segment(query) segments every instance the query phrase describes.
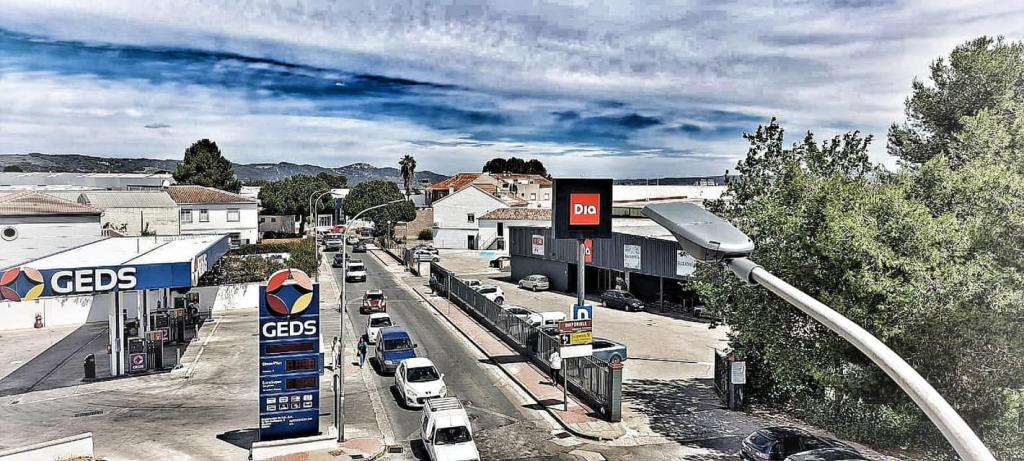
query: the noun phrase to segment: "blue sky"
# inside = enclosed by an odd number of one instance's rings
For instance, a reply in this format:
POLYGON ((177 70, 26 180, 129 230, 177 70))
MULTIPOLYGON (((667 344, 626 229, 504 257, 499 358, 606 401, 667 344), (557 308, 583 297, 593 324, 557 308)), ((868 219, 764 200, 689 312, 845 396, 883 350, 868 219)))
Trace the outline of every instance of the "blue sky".
POLYGON ((741 135, 776 115, 795 141, 809 128, 822 138, 855 128, 876 135, 873 158, 891 165, 883 150, 886 126, 902 118, 902 103, 915 76, 925 75, 928 63, 962 41, 983 34, 1024 38, 1024 11, 1011 3, 848 1, 693 2, 465 1, 360 2, 176 1, 143 6, 142 2, 0 1, 0 153, 37 152, 175 158, 196 138, 216 139, 229 159, 239 162, 291 162, 338 166, 358 161, 393 166, 404 153, 415 155, 421 168, 446 173, 478 170, 487 158, 512 155, 540 158, 555 175, 597 175, 621 178, 721 174, 746 152, 741 135))

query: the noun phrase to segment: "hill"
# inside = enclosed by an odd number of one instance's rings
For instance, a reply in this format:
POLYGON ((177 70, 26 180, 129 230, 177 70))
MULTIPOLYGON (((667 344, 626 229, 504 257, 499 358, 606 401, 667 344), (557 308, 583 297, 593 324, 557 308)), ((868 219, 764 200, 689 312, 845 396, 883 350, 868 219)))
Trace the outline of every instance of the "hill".
MULTIPOLYGON (((15 166, 26 172, 132 173, 172 172, 177 168, 178 160, 139 158, 113 158, 82 155, 29 153, 0 155, 0 170, 9 166, 15 166)), ((345 176, 352 185, 371 180, 386 180, 402 184, 400 169, 392 167, 376 167, 367 163, 356 163, 345 166, 333 168, 307 164, 298 164, 287 162, 273 163, 233 164, 236 176, 243 181, 266 180, 278 180, 299 174, 315 175, 322 173, 345 176)), ((415 178, 420 182, 435 183, 448 177, 429 171, 418 171, 415 178)))

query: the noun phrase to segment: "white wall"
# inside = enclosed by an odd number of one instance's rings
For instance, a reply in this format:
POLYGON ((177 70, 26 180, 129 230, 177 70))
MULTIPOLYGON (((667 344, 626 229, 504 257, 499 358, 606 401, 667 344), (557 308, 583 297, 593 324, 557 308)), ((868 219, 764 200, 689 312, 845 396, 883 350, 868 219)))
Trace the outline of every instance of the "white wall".
POLYGON ((202 310, 220 311, 234 309, 250 308, 254 309, 258 308, 259 300, 258 296, 259 288, 259 283, 252 283, 248 284, 242 284, 194 288, 193 291, 200 291, 200 306, 202 310))
POLYGON ((18 237, 12 241, 0 240, 0 269, 43 257, 70 248, 72 248, 101 239, 100 215, 92 216, 32 217, 0 217, 0 228, 13 227, 18 231, 18 237))
POLYGON ((468 235, 476 236, 479 228, 478 222, 481 217, 492 210, 508 207, 503 202, 476 188, 468 187, 433 203, 435 228, 434 245, 439 248, 468 248, 468 235), (468 213, 473 213, 475 217, 474 222, 468 222, 467 217, 468 213))
POLYGON ((18 329, 29 329, 34 327, 36 313, 43 315, 44 326, 80 325, 87 322, 106 321, 108 312, 113 303, 112 295, 108 295, 44 298, 22 302, 0 301, 0 331, 18 329))
POLYGON ((550 226, 550 220, 496 220, 487 219, 479 221, 478 240, 480 245, 486 244, 493 241, 497 236, 497 224, 500 222, 504 224, 503 235, 506 243, 504 251, 508 251, 510 231, 510 227, 517 226, 545 227, 550 226))
POLYGON ((180 205, 182 210, 192 209, 192 223, 181 222, 181 235, 204 234, 225 234, 237 232, 242 240, 251 243, 259 242, 258 219, 258 212, 256 203, 249 204, 199 204, 195 205, 187 204, 180 205), (240 220, 236 222, 227 222, 227 213, 228 209, 239 209, 240 220), (209 222, 200 222, 200 212, 203 208, 208 210, 209 222))
POLYGON ((85 433, 77 435, 19 447, 16 447, 0 451, 0 461, 24 461, 55 460, 87 458, 91 459, 94 455, 94 446, 92 433, 85 433))
POLYGON ((109 223, 115 230, 119 230, 122 224, 126 224, 127 233, 124 235, 139 236, 144 227, 148 222, 148 231, 157 235, 178 235, 179 229, 179 211, 177 207, 167 207, 165 208, 109 208, 103 211, 102 220, 104 224, 109 223))

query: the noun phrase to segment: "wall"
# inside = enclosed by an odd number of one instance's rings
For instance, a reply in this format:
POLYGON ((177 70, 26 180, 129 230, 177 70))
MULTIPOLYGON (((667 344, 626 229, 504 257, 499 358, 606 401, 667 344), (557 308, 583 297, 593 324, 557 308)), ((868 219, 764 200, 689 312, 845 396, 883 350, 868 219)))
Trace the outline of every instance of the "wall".
POLYGON ((80 246, 101 239, 100 215, 90 216, 30 217, 0 217, 0 229, 13 226, 18 232, 18 237, 12 241, 0 240, 0 269, 43 257, 63 250, 80 246))
POLYGON ((126 224, 126 236, 140 236, 145 224, 148 224, 148 231, 157 235, 179 235, 179 211, 177 207, 167 207, 165 208, 109 208, 103 211, 102 224, 109 223, 112 228, 119 231, 122 224, 126 224))
MULTIPOLYGON (((406 224, 404 236, 409 239, 416 239, 421 231, 425 229, 431 230, 434 220, 434 213, 432 208, 421 208, 416 210, 416 218, 406 224)), ((403 226, 399 226, 395 229, 400 232, 403 230, 403 226)))
POLYGON ((198 234, 225 234, 237 232, 244 243, 257 243, 260 238, 258 230, 258 212, 256 204, 203 204, 199 205, 181 204, 181 210, 192 209, 192 223, 181 222, 181 235, 198 234), (240 222, 227 222, 227 213, 228 209, 240 209, 240 222), (203 208, 209 211, 209 222, 200 222, 200 212, 203 208))
POLYGON ((113 304, 113 295, 98 295, 96 296, 83 296, 44 298, 22 302, 0 301, 0 330, 29 329, 34 327, 36 314, 42 314, 45 326, 80 325, 87 322, 100 321, 106 321, 108 310, 113 304))
POLYGON ((472 235, 476 237, 478 229, 478 221, 481 216, 495 209, 507 207, 503 202, 478 189, 472 187, 468 187, 434 203, 433 210, 435 229, 434 246, 440 248, 467 248, 467 236, 472 235), (467 216, 470 212, 476 216, 474 222, 468 222, 467 216))
POLYGON ((39 460, 90 459, 94 456, 94 446, 92 433, 84 433, 77 435, 48 441, 25 446, 12 448, 0 451, 0 461, 34 461, 39 460))
POLYGON ((258 230, 260 234, 268 232, 287 233, 298 233, 298 228, 294 216, 288 215, 259 215, 258 230))
MULTIPOLYGON (((545 227, 550 225, 550 220, 543 220, 539 221, 533 220, 495 220, 488 219, 479 221, 478 238, 478 245, 488 244, 496 239, 497 235, 497 225, 500 221, 504 225, 503 234, 505 241, 505 245, 504 252, 509 250, 508 244, 513 226, 522 227, 545 227)), ((477 248, 487 249, 482 246, 477 248)))
POLYGON ((200 294, 200 306, 202 310, 222 311, 225 310, 249 308, 258 309, 259 299, 258 295, 259 287, 258 283, 203 287, 194 288, 193 291, 198 291, 200 294))
POLYGON ((561 262, 517 255, 511 255, 511 277, 514 283, 530 275, 544 275, 548 277, 551 290, 566 292, 570 290, 569 277, 569 265, 561 262))

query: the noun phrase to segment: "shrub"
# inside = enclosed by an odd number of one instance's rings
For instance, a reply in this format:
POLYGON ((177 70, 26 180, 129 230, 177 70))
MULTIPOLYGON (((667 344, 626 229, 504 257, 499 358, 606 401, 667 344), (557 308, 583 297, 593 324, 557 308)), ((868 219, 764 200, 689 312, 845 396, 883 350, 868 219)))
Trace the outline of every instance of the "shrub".
POLYGON ((433 236, 431 229, 423 229, 419 232, 418 236, 418 240, 432 240, 433 236))

